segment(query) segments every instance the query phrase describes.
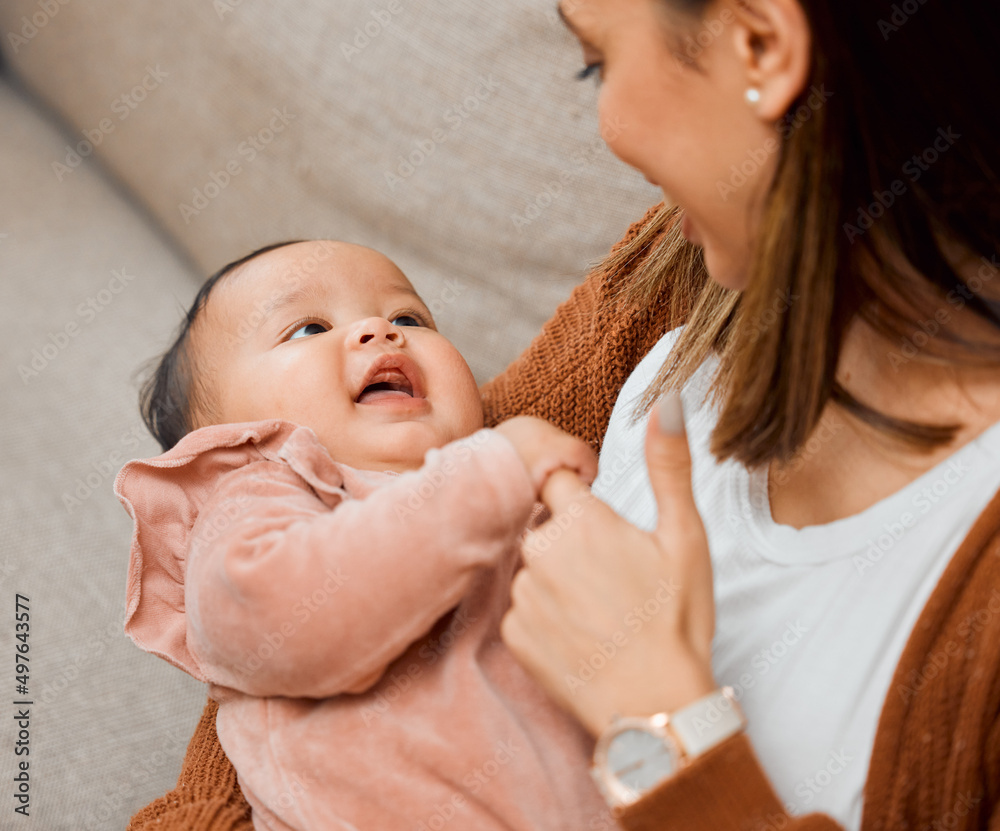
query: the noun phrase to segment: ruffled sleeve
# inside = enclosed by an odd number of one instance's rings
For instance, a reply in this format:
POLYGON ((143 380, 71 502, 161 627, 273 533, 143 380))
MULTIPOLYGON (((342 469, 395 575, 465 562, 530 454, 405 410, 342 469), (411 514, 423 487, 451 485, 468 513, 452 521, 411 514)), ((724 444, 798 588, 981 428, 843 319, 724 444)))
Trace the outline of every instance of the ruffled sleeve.
POLYGON ((344 495, 338 466, 332 461, 311 430, 281 420, 211 426, 189 433, 173 449, 153 459, 129 461, 116 476, 114 491, 134 522, 127 579, 125 631, 140 648, 159 656, 202 681, 208 680, 188 645, 185 606, 185 568, 192 531, 201 512, 225 475, 260 460, 291 458, 298 474, 304 476, 325 504, 332 508, 344 495))

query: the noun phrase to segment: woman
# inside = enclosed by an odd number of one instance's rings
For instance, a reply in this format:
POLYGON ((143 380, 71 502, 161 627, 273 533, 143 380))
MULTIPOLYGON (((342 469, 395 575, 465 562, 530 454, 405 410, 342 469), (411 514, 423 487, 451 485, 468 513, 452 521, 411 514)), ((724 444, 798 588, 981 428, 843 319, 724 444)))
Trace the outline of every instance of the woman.
MULTIPOLYGON (((505 641, 542 684, 598 737, 598 773, 629 828, 823 827, 996 827, 1000 768, 998 689, 1000 474, 1000 163, 995 118, 978 98, 998 75, 990 54, 1000 23, 996 7, 970 3, 877 7, 867 3, 782 0, 704 3, 643 0, 564 0, 563 17, 582 42, 586 65, 602 71, 601 116, 630 125, 610 146, 683 207, 683 236, 702 247, 711 285, 680 284, 698 303, 683 332, 666 335, 624 387, 602 447, 602 468, 612 481, 596 489, 621 515, 586 497, 586 488, 568 472, 552 479, 545 500, 557 518, 577 504, 578 520, 537 530, 504 627, 505 641), (642 458, 644 434, 631 417, 664 390, 683 386, 695 476, 676 399, 664 401, 644 443, 648 463, 614 471, 612 460, 642 458), (687 752, 689 766, 665 756, 687 752), (792 821, 809 809, 825 815, 792 821)), ((643 267, 654 285, 664 268, 643 267)))
MULTIPOLYGON (((562 0, 561 15, 582 42, 587 74, 601 73, 601 117, 622 124, 610 148, 660 186, 679 209, 660 208, 637 224, 607 262, 576 291, 521 359, 483 391, 491 423, 522 412, 541 415, 602 447, 602 474, 595 487, 616 511, 591 498, 570 474, 554 474, 546 495, 553 519, 530 539, 503 633, 510 648, 558 700, 598 737, 598 774, 625 828, 1000 828, 1000 495, 1000 163, 995 118, 981 91, 996 89, 1000 10, 984 2, 871 4, 854 0, 562 0), (643 416, 663 392, 675 390, 656 406, 648 433, 643 416)), ((246 807, 214 738, 210 703, 191 748, 178 788, 137 816, 132 827, 248 829, 246 807)))

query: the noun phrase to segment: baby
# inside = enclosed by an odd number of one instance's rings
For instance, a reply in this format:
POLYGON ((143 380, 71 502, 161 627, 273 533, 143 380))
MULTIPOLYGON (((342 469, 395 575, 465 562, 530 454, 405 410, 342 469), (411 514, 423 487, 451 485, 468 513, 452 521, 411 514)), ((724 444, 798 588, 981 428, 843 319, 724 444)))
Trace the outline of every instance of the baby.
POLYGON ((226 267, 206 283, 143 395, 144 417, 166 452, 158 458, 129 462, 116 478, 115 491, 135 522, 128 579, 126 631, 137 644, 207 683, 219 706, 216 729, 253 811, 254 829, 393 831, 397 829, 475 831, 566 829, 614 827, 588 773, 593 741, 523 673, 498 638, 519 558, 519 541, 548 474, 568 467, 590 482, 597 473, 596 458, 587 446, 540 419, 519 417, 487 431, 475 378, 456 349, 436 330, 430 312, 399 269, 372 249, 325 241, 272 245, 226 267))

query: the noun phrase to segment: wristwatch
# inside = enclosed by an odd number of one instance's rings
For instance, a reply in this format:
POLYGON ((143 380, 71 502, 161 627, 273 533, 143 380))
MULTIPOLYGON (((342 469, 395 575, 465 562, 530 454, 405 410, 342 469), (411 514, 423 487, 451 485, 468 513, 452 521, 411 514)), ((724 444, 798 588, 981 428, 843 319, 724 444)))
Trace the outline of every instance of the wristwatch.
POLYGON ((593 777, 611 808, 631 805, 706 751, 745 729, 746 720, 731 688, 724 687, 671 714, 661 713, 648 717, 616 718, 599 738, 594 753, 593 777))

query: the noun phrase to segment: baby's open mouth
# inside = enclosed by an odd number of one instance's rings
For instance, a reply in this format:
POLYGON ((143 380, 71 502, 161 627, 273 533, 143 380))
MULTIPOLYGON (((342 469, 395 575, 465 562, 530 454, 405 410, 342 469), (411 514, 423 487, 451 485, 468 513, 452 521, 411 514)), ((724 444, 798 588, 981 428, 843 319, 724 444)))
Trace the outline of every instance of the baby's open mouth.
POLYGON ((415 363, 406 355, 385 353, 373 361, 360 385, 360 391, 354 400, 359 404, 371 404, 397 402, 424 398, 421 375, 415 363))
POLYGON ((387 369, 377 373, 374 380, 365 387, 357 398, 357 403, 372 403, 377 400, 392 396, 400 396, 413 397, 413 389, 412 385, 403 372, 397 369, 387 369))

